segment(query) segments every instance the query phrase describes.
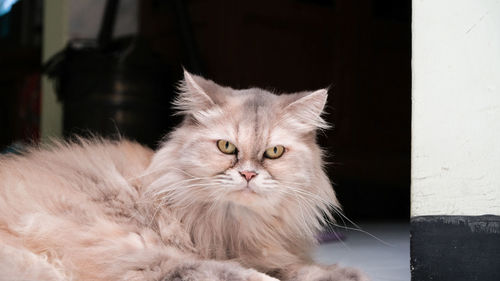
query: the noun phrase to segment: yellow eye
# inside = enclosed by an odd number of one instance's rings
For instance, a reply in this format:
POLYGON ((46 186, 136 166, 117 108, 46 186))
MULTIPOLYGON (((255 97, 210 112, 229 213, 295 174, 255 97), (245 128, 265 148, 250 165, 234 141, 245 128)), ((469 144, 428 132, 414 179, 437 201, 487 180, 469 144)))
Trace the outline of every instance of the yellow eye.
POLYGON ((226 154, 234 154, 236 153, 236 149, 235 145, 225 140, 218 140, 217 143, 217 145, 220 151, 226 154))
POLYGON ((265 157, 271 159, 276 159, 282 156, 285 151, 285 150, 284 146, 280 145, 278 145, 267 149, 266 150, 264 154, 265 157))

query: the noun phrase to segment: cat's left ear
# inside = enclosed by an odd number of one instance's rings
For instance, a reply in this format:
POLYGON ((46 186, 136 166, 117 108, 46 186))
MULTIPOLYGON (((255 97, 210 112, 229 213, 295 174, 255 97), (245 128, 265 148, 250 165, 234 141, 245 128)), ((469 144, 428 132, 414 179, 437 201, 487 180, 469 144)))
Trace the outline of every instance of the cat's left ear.
POLYGON ((184 70, 184 78, 179 87, 179 93, 173 104, 179 113, 187 115, 194 115, 199 112, 209 109, 215 105, 214 99, 210 96, 210 92, 214 92, 217 86, 214 82, 192 74, 184 70))
POLYGON ((317 129, 326 129, 330 127, 321 116, 327 101, 328 93, 328 89, 321 89, 313 92, 295 94, 297 99, 286 106, 284 110, 285 119, 290 121, 288 122, 302 132, 306 132, 313 131, 317 129))

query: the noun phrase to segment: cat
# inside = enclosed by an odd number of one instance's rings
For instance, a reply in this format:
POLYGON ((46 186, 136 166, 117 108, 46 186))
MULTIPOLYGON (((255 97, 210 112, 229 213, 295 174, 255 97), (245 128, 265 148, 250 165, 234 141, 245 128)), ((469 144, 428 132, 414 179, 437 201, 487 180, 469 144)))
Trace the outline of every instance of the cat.
POLYGON ((0 280, 127 280, 148 281, 152 280, 305 281, 364 281, 369 279, 357 269, 313 264, 310 253, 316 242, 316 235, 330 215, 332 208, 340 208, 329 180, 323 169, 322 151, 316 142, 316 130, 329 127, 321 116, 327 99, 327 90, 278 95, 258 88, 239 90, 221 86, 210 80, 185 72, 174 106, 183 117, 182 123, 166 136, 156 152, 132 141, 79 138, 71 142, 56 142, 48 147, 34 147, 22 155, 1 156, 0 161, 0 280))

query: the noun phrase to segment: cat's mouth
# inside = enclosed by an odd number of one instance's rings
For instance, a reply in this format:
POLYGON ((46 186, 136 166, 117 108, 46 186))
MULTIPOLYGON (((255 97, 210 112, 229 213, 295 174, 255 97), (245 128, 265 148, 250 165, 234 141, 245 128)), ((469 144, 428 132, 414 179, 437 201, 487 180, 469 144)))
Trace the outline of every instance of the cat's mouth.
POLYGON ((260 195, 254 188, 247 184, 246 185, 231 192, 230 196, 234 201, 242 203, 245 205, 249 203, 249 201, 254 201, 251 199, 258 199, 256 198, 261 196, 260 195))
POLYGON ((251 187, 250 186, 248 183, 245 187, 240 189, 239 192, 244 193, 248 193, 257 195, 258 193, 251 187))
POLYGON ((246 183, 246 184, 240 186, 238 189, 234 190, 234 192, 239 193, 257 194, 258 194, 255 189, 255 188, 250 185, 250 183, 246 183))

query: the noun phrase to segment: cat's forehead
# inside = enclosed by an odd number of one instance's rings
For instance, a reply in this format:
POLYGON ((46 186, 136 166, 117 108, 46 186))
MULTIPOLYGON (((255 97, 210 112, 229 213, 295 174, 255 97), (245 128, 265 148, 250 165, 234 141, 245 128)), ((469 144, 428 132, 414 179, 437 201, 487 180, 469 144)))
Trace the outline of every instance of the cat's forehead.
POLYGON ((234 118, 231 118, 242 127, 254 127, 258 131, 259 128, 266 129, 271 126, 276 122, 280 114, 279 102, 279 97, 271 93, 258 89, 250 89, 252 90, 235 91, 235 93, 229 97, 228 109, 234 118))
POLYGON ((272 142, 275 136, 284 130, 279 127, 279 122, 282 114, 281 109, 280 96, 259 89, 251 90, 236 91, 232 93, 224 107, 223 107, 226 112, 227 121, 225 130, 229 130, 229 133, 240 146, 245 146, 249 149, 260 149, 272 142))
POLYGON ((230 94, 226 94, 226 99, 230 101, 231 103, 240 105, 241 106, 249 108, 258 108, 272 107, 276 105, 280 100, 280 96, 265 90, 257 88, 250 88, 252 89, 236 90, 231 90, 230 94))

